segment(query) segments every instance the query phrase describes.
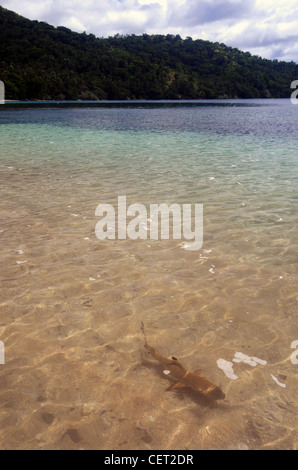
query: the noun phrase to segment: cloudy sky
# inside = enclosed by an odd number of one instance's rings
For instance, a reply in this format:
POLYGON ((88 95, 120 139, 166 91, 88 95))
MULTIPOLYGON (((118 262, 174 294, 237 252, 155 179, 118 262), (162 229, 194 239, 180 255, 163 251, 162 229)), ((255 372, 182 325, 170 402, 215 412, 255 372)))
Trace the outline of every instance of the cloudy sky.
POLYGON ((266 58, 298 62, 298 0, 20 0, 0 0, 1 6, 14 11, 28 18, 47 22, 55 26, 63 25, 75 31, 92 33, 100 37, 107 37, 117 33, 124 34, 141 34, 145 32, 149 34, 179 34, 183 38, 190 36, 194 39, 200 38, 212 41, 217 41, 266 58))

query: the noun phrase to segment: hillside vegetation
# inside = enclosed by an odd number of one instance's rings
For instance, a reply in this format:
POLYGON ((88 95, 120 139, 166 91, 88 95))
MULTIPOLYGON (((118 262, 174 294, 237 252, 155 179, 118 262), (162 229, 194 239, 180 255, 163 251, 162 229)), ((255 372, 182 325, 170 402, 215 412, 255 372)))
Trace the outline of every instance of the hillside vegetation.
POLYGON ((44 22, 32 21, 0 7, 0 80, 5 82, 7 99, 75 100, 80 99, 102 100, 151 99, 186 99, 290 97, 291 91, 290 86, 292 81, 298 78, 298 65, 293 62, 270 61, 222 44, 188 38, 182 40, 179 35, 134 35, 97 38, 92 34, 76 33, 64 27, 56 28, 44 22))

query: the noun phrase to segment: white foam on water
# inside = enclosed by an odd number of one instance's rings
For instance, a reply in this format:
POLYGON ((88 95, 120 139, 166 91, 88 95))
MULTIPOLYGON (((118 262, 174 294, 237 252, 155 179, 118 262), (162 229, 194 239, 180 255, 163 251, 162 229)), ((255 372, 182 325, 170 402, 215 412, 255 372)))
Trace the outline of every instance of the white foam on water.
POLYGON ((185 250, 189 250, 192 246, 192 244, 188 243, 183 243, 181 246, 181 248, 185 250))
POLYGON ((232 380, 236 380, 239 378, 234 372, 233 367, 233 363, 225 360, 226 359, 219 358, 217 361, 217 365, 219 369, 221 369, 228 378, 232 380))
POLYGON ((275 376, 271 374, 272 379, 273 379, 276 384, 283 388, 286 388, 286 384, 281 383, 275 376))
MULTIPOLYGON (((234 364, 232 363, 244 363, 249 365, 255 368, 258 364, 263 366, 268 365, 266 361, 253 356, 251 357, 247 355, 240 352, 235 352, 233 360, 232 361, 234 362, 225 361, 227 360, 221 358, 217 360, 217 364, 220 369, 222 369, 226 376, 232 380, 235 380, 239 378, 234 372, 233 368, 234 364)), ((232 322, 232 320, 228 321, 232 322)))
POLYGON ((251 357, 247 355, 240 352, 236 352, 233 359, 233 362, 237 363, 241 363, 241 362, 249 365, 253 367, 257 366, 258 364, 263 365, 267 365, 267 362, 263 360, 256 357, 251 357))
POLYGON ((16 264, 20 265, 25 264, 29 261, 16 261, 16 264))
POLYGON ((18 250, 17 251, 18 256, 19 255, 23 255, 24 253, 22 249, 18 250))

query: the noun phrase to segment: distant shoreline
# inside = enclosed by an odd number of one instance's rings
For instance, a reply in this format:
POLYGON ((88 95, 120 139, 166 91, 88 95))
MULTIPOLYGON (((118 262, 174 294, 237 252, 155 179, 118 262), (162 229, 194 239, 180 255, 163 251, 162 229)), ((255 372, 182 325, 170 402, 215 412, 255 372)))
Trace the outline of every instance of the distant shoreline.
POLYGON ((152 100, 148 99, 124 100, 37 100, 6 100, 2 101, 2 104, 116 104, 120 103, 127 104, 144 104, 148 103, 159 104, 175 103, 188 104, 210 103, 223 102, 241 102, 262 101, 287 100, 291 98, 287 98, 222 98, 200 99, 162 99, 152 100))
POLYGON ((258 98, 234 99, 223 98, 219 99, 205 99, 153 100, 98 100, 94 101, 88 100, 67 100, 63 101, 55 100, 34 100, 30 101, 14 100, 6 100, 0 104, 0 112, 5 110, 22 109, 30 108, 33 109, 43 108, 48 109, 52 108, 61 109, 79 108, 83 107, 88 108, 107 108, 111 109, 116 108, 130 109, 135 108, 142 108, 147 109, 158 108, 162 109, 169 108, 177 109, 182 107, 186 108, 223 107, 233 107, 237 108, 246 107, 251 107, 274 106, 274 103, 283 101, 284 102, 290 101, 290 98, 258 98))

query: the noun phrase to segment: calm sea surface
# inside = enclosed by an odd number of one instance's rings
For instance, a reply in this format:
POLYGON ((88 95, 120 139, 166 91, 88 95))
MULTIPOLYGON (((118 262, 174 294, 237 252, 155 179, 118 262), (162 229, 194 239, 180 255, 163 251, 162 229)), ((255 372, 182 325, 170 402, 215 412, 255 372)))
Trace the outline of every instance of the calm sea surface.
POLYGON ((245 100, 239 101, 92 103, 27 103, 0 105, 0 338, 5 348, 5 364, 0 364, 0 449, 297 449, 297 366, 291 345, 298 337, 297 314, 297 266, 298 108, 288 100, 245 100), (117 204, 118 196, 127 195, 127 203, 204 204, 204 243, 199 251, 186 251, 182 240, 112 240, 100 241, 95 237, 96 207, 101 203, 117 204), (140 326, 144 321, 148 343, 166 357, 176 356, 189 371, 201 369, 204 376, 222 388, 227 398, 214 403, 189 389, 175 392, 164 391, 174 382, 162 371, 166 368, 147 355, 140 326))

